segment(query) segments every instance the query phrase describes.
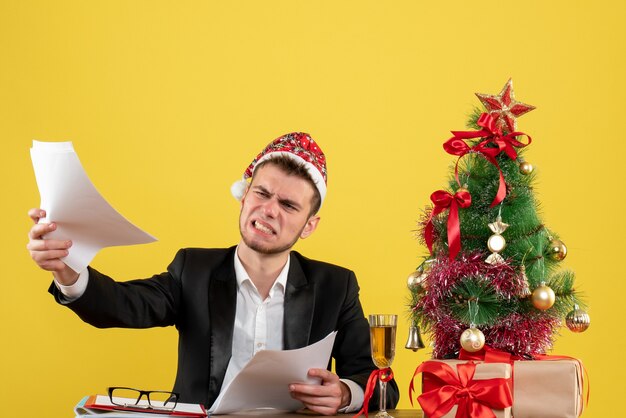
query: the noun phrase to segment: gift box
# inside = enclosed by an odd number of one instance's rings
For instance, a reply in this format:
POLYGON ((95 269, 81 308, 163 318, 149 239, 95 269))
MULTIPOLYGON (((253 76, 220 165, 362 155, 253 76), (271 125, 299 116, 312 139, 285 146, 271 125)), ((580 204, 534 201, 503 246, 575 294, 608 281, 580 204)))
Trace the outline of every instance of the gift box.
MULTIPOLYGON (((466 361, 484 361, 488 363, 508 363, 512 365, 513 387, 514 399, 512 413, 515 418, 575 418, 580 416, 584 410, 583 388, 585 384, 583 376, 584 368, 581 361, 572 357, 556 355, 536 355, 534 360, 520 360, 519 357, 514 357, 509 353, 486 346, 478 352, 471 353, 461 349, 459 359, 466 361)), ((587 401, 589 393, 587 384, 587 401)))
MULTIPOLYGON (((492 410, 496 417, 535 418, 578 418, 582 413, 584 408, 583 389, 583 366, 579 360, 557 356, 542 356, 537 360, 526 360, 510 361, 510 356, 499 359, 489 355, 494 353, 488 353, 487 358, 488 364, 478 360, 469 361, 476 364, 476 370, 473 379, 482 380, 497 377, 512 376, 512 408, 505 408, 501 410, 492 410), (499 367, 510 365, 514 366, 503 373, 499 367), (502 362, 492 362, 497 360, 502 362)), ((435 390, 440 390, 442 383, 438 378, 431 373, 424 373, 422 389, 423 394, 435 390)), ((454 370, 460 364, 467 364, 469 360, 430 360, 423 363, 418 369, 422 368, 425 364, 438 362, 446 364, 454 370)), ((455 417, 457 405, 441 417, 455 417)), ((430 417, 425 411, 425 417, 430 417)))
POLYGON ((514 380, 513 391, 514 395, 513 412, 515 418, 532 418, 536 417, 549 418, 575 418, 581 416, 583 409, 583 390, 582 365, 580 361, 573 359, 548 359, 532 361, 515 361, 513 372, 514 380))
POLYGON ((417 398, 424 411, 424 418, 434 418, 438 417, 455 418, 458 408, 463 408, 466 412, 462 416, 478 415, 486 409, 490 410, 496 418, 510 418, 512 401, 511 380, 511 366, 507 363, 487 363, 457 360, 428 360, 418 367, 416 374, 422 371, 422 394, 417 398))

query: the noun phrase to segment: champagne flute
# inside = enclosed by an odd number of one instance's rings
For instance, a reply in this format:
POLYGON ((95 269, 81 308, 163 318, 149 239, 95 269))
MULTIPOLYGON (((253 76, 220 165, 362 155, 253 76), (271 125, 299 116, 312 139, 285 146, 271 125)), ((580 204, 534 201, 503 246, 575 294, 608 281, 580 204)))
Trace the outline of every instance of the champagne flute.
MULTIPOLYGON (((390 368, 395 355, 395 339, 396 333, 397 315, 389 314, 375 314, 369 316, 372 357, 374 364, 380 369, 390 368)), ((386 412, 386 392, 387 382, 381 378, 379 382, 380 387, 379 410, 375 417, 378 418, 394 418, 386 412)))

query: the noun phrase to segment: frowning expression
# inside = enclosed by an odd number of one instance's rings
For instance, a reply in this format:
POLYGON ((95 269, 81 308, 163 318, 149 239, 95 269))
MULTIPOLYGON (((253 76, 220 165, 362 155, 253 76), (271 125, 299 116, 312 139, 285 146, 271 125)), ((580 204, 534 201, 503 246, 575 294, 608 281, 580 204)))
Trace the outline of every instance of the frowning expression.
POLYGON ((315 229, 320 217, 310 215, 312 200, 314 193, 313 186, 305 179, 292 175, 288 175, 276 166, 270 163, 258 168, 250 185, 242 201, 240 216, 240 231, 243 243, 251 249, 264 254, 277 254, 290 250, 299 238, 307 238, 315 229))

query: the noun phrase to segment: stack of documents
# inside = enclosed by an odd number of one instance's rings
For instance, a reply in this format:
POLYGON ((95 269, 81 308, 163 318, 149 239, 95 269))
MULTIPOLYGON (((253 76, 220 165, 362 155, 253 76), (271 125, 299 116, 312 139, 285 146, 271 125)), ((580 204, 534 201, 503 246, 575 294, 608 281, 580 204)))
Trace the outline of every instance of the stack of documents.
MULTIPOLYGON (((149 417, 153 418, 162 417, 181 417, 200 418, 207 417, 208 415, 203 405, 197 404, 178 403, 173 411, 162 411, 155 409, 142 409, 130 407, 123 407, 112 404, 108 396, 100 395, 95 395, 83 398, 75 408, 75 413, 77 418, 86 416, 97 415, 108 418, 130 418, 149 417)), ((127 399, 125 403, 124 399, 119 398, 115 400, 119 403, 131 405, 135 403, 135 399, 127 399)), ((139 405, 146 405, 148 401, 142 400, 139 405)))

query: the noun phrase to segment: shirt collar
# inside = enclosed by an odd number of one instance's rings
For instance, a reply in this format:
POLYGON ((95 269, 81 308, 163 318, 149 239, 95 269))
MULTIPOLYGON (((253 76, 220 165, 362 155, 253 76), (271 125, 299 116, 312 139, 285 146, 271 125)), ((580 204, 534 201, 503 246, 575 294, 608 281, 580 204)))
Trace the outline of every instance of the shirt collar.
MULTIPOLYGON (((241 261, 238 256, 238 246, 234 256, 234 263, 237 285, 239 288, 244 282, 249 281, 254 287, 254 284, 250 278, 241 261)), ((289 254, 287 261, 277 277, 270 291, 270 295, 271 297, 275 289, 280 286, 284 292, 286 286, 290 263, 290 256, 289 254)))

